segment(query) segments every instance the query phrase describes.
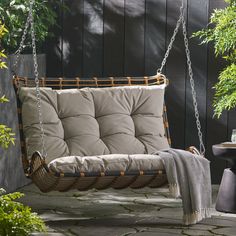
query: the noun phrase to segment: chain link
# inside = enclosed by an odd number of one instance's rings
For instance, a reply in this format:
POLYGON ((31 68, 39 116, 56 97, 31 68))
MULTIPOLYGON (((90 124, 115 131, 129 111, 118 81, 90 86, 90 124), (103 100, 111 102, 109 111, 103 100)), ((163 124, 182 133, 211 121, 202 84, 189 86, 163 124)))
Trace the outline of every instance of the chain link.
POLYGON ((42 148, 41 153, 43 157, 47 156, 44 137, 45 136, 43 122, 43 116, 42 111, 40 86, 39 77, 38 66, 37 57, 36 42, 34 26, 34 19, 33 12, 34 0, 30 0, 29 11, 27 19, 25 25, 21 40, 20 45, 16 52, 15 51, 16 59, 12 68, 13 74, 16 75, 19 58, 20 55, 23 50, 25 41, 28 32, 29 26, 30 28, 30 32, 32 43, 33 62, 34 68, 35 82, 36 88, 35 86, 36 92, 36 100, 38 112, 38 116, 40 132, 41 148, 42 148))
POLYGON ((19 57, 22 51, 23 51, 24 45, 28 30, 30 22, 30 13, 29 13, 26 21, 24 29, 21 40, 20 45, 16 52, 14 53, 16 56, 15 62, 14 63, 12 67, 12 71, 14 75, 16 74, 17 70, 18 63, 19 61, 19 57))
POLYGON ((163 59, 161 63, 161 67, 157 70, 157 73, 162 73, 162 71, 165 65, 168 58, 170 52, 173 46, 173 44, 175 40, 177 34, 179 30, 179 28, 181 24, 183 16, 183 10, 184 8, 183 3, 182 1, 182 5, 180 9, 180 15, 175 28, 173 32, 173 34, 170 40, 170 42, 168 46, 165 54, 163 59))
POLYGON ((193 103, 194 110, 196 122, 196 124, 198 132, 198 136, 200 145, 199 150, 200 148, 200 152, 204 157, 205 151, 205 147, 203 141, 202 133, 201 128, 200 117, 198 109, 197 97, 195 87, 195 83, 193 78, 193 74, 191 60, 190 52, 189 48, 189 44, 187 35, 186 24, 184 18, 184 16, 182 16, 182 23, 184 40, 186 56, 187 58, 187 63, 188 67, 190 84, 191 88, 193 103))
POLYGON ((34 22, 33 11, 34 0, 30 0, 29 20, 30 22, 31 27, 30 30, 32 41, 33 58, 34 66, 35 81, 36 87, 36 97, 37 101, 38 115, 40 131, 41 142, 42 148, 41 153, 44 158, 47 156, 44 137, 45 136, 43 122, 42 106, 41 105, 42 101, 41 100, 41 92, 40 90, 39 79, 38 64, 37 59, 36 42, 34 26, 34 22))
POLYGON ((202 133, 201 128, 200 117, 198 109, 197 97, 195 88, 195 84, 194 80, 193 75, 191 60, 189 46, 187 34, 186 25, 184 17, 184 1, 182 0, 182 4, 180 8, 180 15, 175 28, 169 44, 166 52, 161 64, 161 66, 157 71, 157 73, 162 73, 162 71, 165 65, 174 42, 180 26, 182 22, 182 24, 184 40, 185 49, 187 60, 188 70, 191 89, 193 102, 194 112, 198 134, 199 142, 199 146, 200 152, 204 157, 205 151, 205 147, 203 141, 202 133))
POLYGON ((14 76, 15 76, 17 72, 17 68, 19 60, 20 55, 23 50, 26 37, 28 32, 29 27, 30 25, 30 33, 32 41, 33 60, 34 70, 36 89, 36 100, 38 112, 38 116, 40 132, 41 148, 42 148, 41 153, 43 157, 47 156, 44 137, 45 136, 43 124, 43 118, 41 102, 41 95, 39 81, 38 63, 37 60, 36 40, 35 36, 34 23, 33 10, 34 0, 30 0, 29 11, 28 15, 23 32, 19 48, 17 50, 15 53, 16 58, 14 63, 12 67, 12 72, 14 76))

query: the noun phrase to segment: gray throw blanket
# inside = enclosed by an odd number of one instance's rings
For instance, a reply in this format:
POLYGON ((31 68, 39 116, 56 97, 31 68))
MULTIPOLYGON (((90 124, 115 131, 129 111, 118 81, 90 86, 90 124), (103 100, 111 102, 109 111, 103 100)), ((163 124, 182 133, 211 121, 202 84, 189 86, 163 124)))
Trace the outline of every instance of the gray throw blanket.
POLYGON ((161 158, 164 164, 166 172, 169 185, 170 194, 174 197, 181 197, 183 204, 183 210, 184 214, 183 219, 185 225, 195 224, 205 218, 211 217, 211 204, 212 202, 210 169, 210 165, 209 161, 205 158, 201 156, 193 154, 187 151, 176 149, 171 149, 160 151, 157 153, 161 158))

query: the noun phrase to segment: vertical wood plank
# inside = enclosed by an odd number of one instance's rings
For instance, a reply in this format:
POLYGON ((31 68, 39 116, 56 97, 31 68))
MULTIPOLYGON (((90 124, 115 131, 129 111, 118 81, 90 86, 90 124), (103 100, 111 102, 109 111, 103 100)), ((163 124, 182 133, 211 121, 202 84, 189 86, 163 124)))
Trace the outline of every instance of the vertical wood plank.
POLYGON ((126 76, 140 76, 144 75, 144 41, 145 19, 145 0, 126 0, 125 3, 125 39, 124 72, 126 76))
POLYGON ((83 50, 83 77, 90 77, 97 76, 102 77, 103 71, 103 0, 95 0, 97 1, 89 0, 84 0, 84 19, 83 50))
MULTIPOLYGON (((223 142, 227 139, 227 112, 224 112, 220 119, 213 118, 213 114, 214 114, 212 106, 213 99, 214 93, 213 87, 217 80, 219 73, 223 67, 222 66, 222 60, 215 58, 214 52, 213 45, 209 45, 208 60, 208 84, 207 88, 208 92, 207 101, 207 134, 206 136, 207 144, 206 157, 211 161, 211 165, 212 183, 219 183, 221 179, 223 170, 226 166, 226 162, 214 157, 212 151, 212 145, 223 142)), ((209 5, 209 13, 211 14, 215 8, 221 8, 225 7, 225 2, 218 0, 210 0, 209 5)))
POLYGON ((74 77, 83 75, 83 8, 84 4, 83 0, 64 0, 65 4, 69 10, 65 10, 63 16, 63 39, 62 43, 63 49, 63 71, 65 77, 74 77))
MULTIPOLYGON (((207 45, 199 45, 199 40, 195 38, 190 38, 192 33, 206 27, 208 23, 208 1, 203 0, 195 1, 188 0, 188 22, 187 26, 189 38, 189 47, 191 55, 192 67, 194 75, 195 85, 197 96, 198 108, 200 116, 200 120, 202 128, 203 135, 203 139, 205 142, 206 118, 206 98, 207 76, 207 45)), ((199 147, 199 143, 198 134, 197 130, 192 97, 192 93, 188 75, 187 74, 186 87, 186 112, 185 117, 186 121, 185 126, 185 147, 192 145, 199 147)))
POLYGON ((124 0, 104 0, 104 65, 103 72, 104 76, 123 76, 124 72, 123 70, 124 58, 124 0))
POLYGON ((166 0, 146 0, 145 25, 146 25, 145 30, 145 73, 146 75, 150 75, 155 74, 158 68, 161 64, 162 58, 164 57, 166 45, 166 0))
MULTIPOLYGON (((186 60, 183 41, 183 36, 180 28, 180 32, 177 35, 171 52, 167 61, 166 70, 166 74, 170 81, 170 84, 167 89, 166 100, 168 112, 168 116, 170 127, 170 133, 172 140, 172 146, 178 148, 184 148, 185 146, 185 109, 185 88, 186 66, 186 60)), ((181 0, 167 0, 167 46, 169 43, 169 41, 172 35, 178 19, 180 6, 181 6, 181 0)), ((184 3, 186 8, 186 0, 184 3)))
POLYGON ((51 31, 53 32, 54 36, 51 38, 47 39, 45 44, 46 58, 46 65, 47 63, 46 70, 47 76, 52 77, 57 77, 62 76, 63 72, 62 60, 63 54, 62 50, 63 34, 63 10, 61 6, 55 5, 55 9, 57 16, 57 21, 56 19, 57 25, 53 27, 52 27, 51 31))

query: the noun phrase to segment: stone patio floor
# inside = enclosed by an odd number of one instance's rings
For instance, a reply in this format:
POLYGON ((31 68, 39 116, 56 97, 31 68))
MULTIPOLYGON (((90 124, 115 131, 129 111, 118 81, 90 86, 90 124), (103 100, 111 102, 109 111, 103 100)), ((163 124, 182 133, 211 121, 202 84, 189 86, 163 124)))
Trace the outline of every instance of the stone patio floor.
MULTIPOLYGON (((53 192, 45 194, 40 192, 33 184, 18 189, 27 195, 20 201, 28 205, 41 216, 48 226, 48 234, 36 233, 32 235, 40 235, 59 236, 63 235, 74 236, 140 236, 195 235, 213 235, 236 236, 236 215, 232 214, 226 214, 214 211, 212 218, 206 219, 199 223, 190 227, 182 225, 182 204, 180 199, 168 198, 168 188, 163 188, 155 189, 145 188, 137 190, 128 189, 122 190, 116 190, 110 189, 101 191, 93 190, 84 192, 74 191, 63 193, 57 192, 53 192)), ((218 186, 213 186, 213 201, 215 202, 218 186)))

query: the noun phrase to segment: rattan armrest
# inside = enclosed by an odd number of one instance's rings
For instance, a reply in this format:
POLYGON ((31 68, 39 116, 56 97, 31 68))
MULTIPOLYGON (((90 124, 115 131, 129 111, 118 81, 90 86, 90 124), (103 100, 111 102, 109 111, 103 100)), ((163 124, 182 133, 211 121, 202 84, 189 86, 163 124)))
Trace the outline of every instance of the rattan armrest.
POLYGON ((29 171, 28 176, 30 177, 36 172, 42 168, 44 168, 47 172, 51 172, 50 171, 45 161, 45 159, 44 159, 39 151, 35 151, 37 152, 34 152, 31 158, 29 169, 29 171))

